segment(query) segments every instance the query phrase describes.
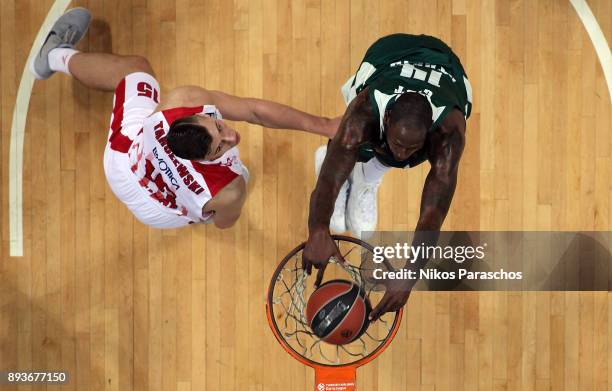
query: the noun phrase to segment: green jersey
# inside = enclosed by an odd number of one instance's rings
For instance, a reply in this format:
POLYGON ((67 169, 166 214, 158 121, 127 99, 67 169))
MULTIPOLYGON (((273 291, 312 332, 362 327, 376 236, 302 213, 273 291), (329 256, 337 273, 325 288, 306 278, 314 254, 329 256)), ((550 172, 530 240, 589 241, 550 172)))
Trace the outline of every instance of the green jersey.
MULTIPOLYGON (((347 106, 363 89, 367 88, 374 115, 378 117, 380 129, 379 142, 383 143, 385 139, 384 115, 402 94, 408 92, 417 92, 427 99, 432 109, 432 126, 429 131, 436 129, 449 112, 457 108, 468 118, 471 112, 472 100, 471 87, 464 70, 458 58, 446 44, 434 37, 423 35, 394 34, 379 39, 369 48, 356 74, 349 78, 342 88, 342 93, 347 106)), ((388 156, 376 154, 372 145, 365 145, 360 152, 365 159, 376 156, 385 164, 397 167, 415 166, 427 159, 425 150, 417 152, 406 161, 398 162, 388 156)))

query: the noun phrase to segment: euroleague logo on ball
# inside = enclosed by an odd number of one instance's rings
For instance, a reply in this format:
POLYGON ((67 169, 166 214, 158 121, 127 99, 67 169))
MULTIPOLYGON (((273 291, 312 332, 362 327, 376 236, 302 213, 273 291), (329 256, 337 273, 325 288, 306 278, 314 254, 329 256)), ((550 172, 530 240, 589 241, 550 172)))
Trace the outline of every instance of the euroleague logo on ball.
MULTIPOLYGON (((371 304, 365 294, 365 290, 355 282, 346 280, 337 279, 328 281, 321 285, 310 295, 306 307, 306 318, 313 333, 324 342, 333 345, 344 345, 350 343, 359 338, 364 334, 369 324, 368 317, 371 310, 371 304)), ((327 389, 331 389, 328 384, 327 389)))
POLYGON ((323 383, 319 383, 317 387, 318 391, 325 391, 325 387, 326 388, 324 384, 323 383))

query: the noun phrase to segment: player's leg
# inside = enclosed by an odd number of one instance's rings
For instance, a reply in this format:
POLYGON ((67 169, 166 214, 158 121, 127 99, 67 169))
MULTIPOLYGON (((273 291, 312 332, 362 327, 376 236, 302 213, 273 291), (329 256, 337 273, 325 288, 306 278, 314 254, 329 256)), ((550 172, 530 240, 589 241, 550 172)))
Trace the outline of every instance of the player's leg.
MULTIPOLYGON (((76 79, 87 87, 107 91, 114 91, 116 87, 119 83, 126 75, 137 72, 143 72, 154 76, 153 69, 146 58, 139 56, 124 56, 112 54, 100 53, 86 53, 76 52, 70 59, 67 68, 68 72, 76 79)), ((52 50, 50 57, 54 54, 52 50)))
POLYGON ((392 167, 386 165, 381 162, 376 158, 372 158, 367 162, 363 163, 362 167, 363 173, 363 180, 368 183, 380 183, 385 173, 389 171, 392 167))
POLYGON ((88 87, 108 91, 113 91, 120 81, 127 75, 134 72, 142 72, 153 75, 153 71, 149 63, 145 58, 138 56, 124 56, 102 53, 81 53, 74 49, 75 46, 85 34, 91 21, 91 15, 87 9, 81 8, 75 8, 68 11, 55 22, 40 48, 39 52, 30 64, 30 69, 37 79, 47 79, 54 73, 58 71, 71 75, 88 87))

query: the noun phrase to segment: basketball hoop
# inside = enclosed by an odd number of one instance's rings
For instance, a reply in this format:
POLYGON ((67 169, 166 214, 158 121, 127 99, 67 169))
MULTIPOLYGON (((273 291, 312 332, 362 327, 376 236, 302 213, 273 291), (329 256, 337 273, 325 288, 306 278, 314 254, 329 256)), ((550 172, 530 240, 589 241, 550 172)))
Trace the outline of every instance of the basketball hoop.
MULTIPOLYGON (((281 261, 272 278, 269 286, 266 309, 269 324, 278 341, 289 354, 299 361, 315 369, 315 391, 355 391, 356 368, 373 360, 389 345, 396 334, 400 325, 403 310, 383 315, 379 320, 371 324, 367 330, 361 337, 346 345, 332 345, 322 341, 310 329, 305 313, 307 302, 314 289, 315 271, 310 277, 302 267, 302 252, 306 243, 302 243, 294 249, 281 261)), ((347 263, 346 267, 332 257, 325 273, 324 281, 339 278, 350 279, 364 289, 373 307, 383 298, 383 292, 380 285, 371 277, 373 248, 366 242, 348 236, 331 235, 347 263)), ((377 266, 393 271, 389 262, 385 261, 377 266)))

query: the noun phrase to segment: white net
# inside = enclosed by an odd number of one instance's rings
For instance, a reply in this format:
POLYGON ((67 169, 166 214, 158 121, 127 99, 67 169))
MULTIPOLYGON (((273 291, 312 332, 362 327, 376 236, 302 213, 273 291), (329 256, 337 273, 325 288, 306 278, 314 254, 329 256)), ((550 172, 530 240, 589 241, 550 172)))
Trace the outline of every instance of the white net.
MULTIPOLYGON (((316 270, 309 276, 302 267, 301 249, 279 266, 270 296, 270 303, 274 322, 281 336, 294 351, 315 363, 336 366, 348 365, 364 358, 375 352, 391 334, 396 321, 396 313, 389 313, 382 316, 380 320, 371 324, 362 336, 349 344, 341 345, 328 344, 315 335, 310 328, 305 313, 307 302, 314 289, 316 270)), ((371 273, 371 249, 355 240, 336 238, 336 242, 348 265, 343 265, 332 258, 326 270, 323 282, 339 278, 353 281, 364 289, 367 297, 374 308, 383 296, 380 286, 376 285, 374 280, 368 277, 371 273)))

